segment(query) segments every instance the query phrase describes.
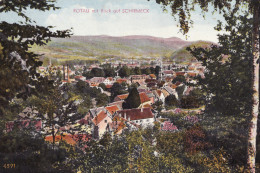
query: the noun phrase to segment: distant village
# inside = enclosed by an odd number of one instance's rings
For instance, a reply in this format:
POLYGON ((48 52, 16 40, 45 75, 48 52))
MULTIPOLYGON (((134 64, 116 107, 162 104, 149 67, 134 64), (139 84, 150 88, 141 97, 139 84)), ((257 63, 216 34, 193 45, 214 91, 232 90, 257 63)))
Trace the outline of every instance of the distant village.
MULTIPOLYGON (((71 144, 75 144, 75 140, 67 131, 80 126, 80 131, 94 139, 101 139, 104 134, 109 132, 112 136, 119 135, 125 131, 123 130, 135 130, 141 128, 153 127, 157 123, 160 127, 161 130, 177 131, 178 127, 174 126, 171 121, 163 120, 160 116, 160 112, 171 111, 175 113, 179 113, 186 110, 176 106, 172 107, 166 111, 165 107, 167 106, 167 97, 172 96, 179 100, 180 95, 189 95, 191 91, 195 88, 196 81, 195 78, 198 77, 204 78, 204 68, 200 62, 193 62, 186 65, 178 64, 174 62, 164 62, 160 59, 154 61, 136 61, 130 60, 126 62, 120 61, 99 63, 95 63, 88 66, 84 65, 74 65, 73 67, 68 65, 59 65, 55 66, 51 64, 48 66, 43 66, 39 67, 38 72, 43 76, 45 76, 50 68, 55 75, 59 74, 62 79, 62 84, 66 84, 75 85, 79 82, 83 82, 90 87, 98 89, 100 93, 104 94, 109 98, 109 102, 102 106, 98 106, 95 99, 92 99, 92 106, 83 118, 77 120, 75 124, 62 127, 58 127, 67 142, 71 144), (129 95, 129 87, 135 86, 139 94, 140 101, 140 105, 135 108, 125 110, 123 105, 129 95), (86 75, 98 69, 101 70, 107 65, 111 68, 115 69, 115 75, 108 77, 92 74, 92 76, 86 75), (125 86, 124 90, 124 94, 113 95, 111 90, 115 84, 119 84, 125 86), (120 69, 125 68, 132 70, 139 70, 138 74, 128 74, 124 75, 120 74, 120 69), (176 90, 182 86, 183 89, 181 93, 176 90), (144 69, 154 69, 147 72, 147 71, 143 74, 144 69), (156 103, 158 108, 158 102, 162 109, 156 109, 156 103), (193 84, 193 85, 186 85, 186 83, 193 84)), ((34 115, 32 114, 37 114, 37 110, 26 108, 23 112, 19 114, 17 121, 22 123, 26 126, 30 125, 30 120, 25 119, 34 115)), ((44 128, 44 122, 39 119, 35 123, 36 129, 44 128)), ((7 123, 7 129, 11 129, 15 122, 11 122, 7 123)), ((63 137, 58 135, 57 135, 55 140, 59 141, 63 137)), ((53 140, 51 136, 47 136, 45 140, 50 141, 53 140)), ((77 130, 75 130, 73 135, 77 134, 77 130)))

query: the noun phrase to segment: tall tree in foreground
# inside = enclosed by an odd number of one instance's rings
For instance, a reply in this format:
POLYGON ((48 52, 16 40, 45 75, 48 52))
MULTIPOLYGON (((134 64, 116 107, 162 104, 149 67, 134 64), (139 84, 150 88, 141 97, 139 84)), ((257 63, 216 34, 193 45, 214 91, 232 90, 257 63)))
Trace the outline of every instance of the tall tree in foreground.
POLYGON ((54 4, 56 0, 44 0, 40 1, 36 0, 5 0, 0 2, 0 13, 13 12, 25 20, 18 23, 9 23, 1 19, 3 21, 0 24, 0 71, 0 115, 5 115, 6 110, 9 110, 12 102, 13 98, 18 97, 25 99, 28 95, 34 88, 35 85, 42 79, 38 73, 36 72, 36 68, 43 64, 38 57, 39 55, 29 51, 29 48, 33 45, 37 45, 41 46, 46 44, 47 42, 51 40, 51 37, 66 37, 70 35, 70 31, 69 30, 53 32, 50 29, 53 27, 42 27, 37 25, 28 17, 26 13, 26 9, 30 9, 42 11, 54 10, 58 9, 54 4))
MULTIPOLYGON (((251 101, 252 95, 252 82, 250 77, 252 74, 252 64, 251 60, 253 55, 252 54, 251 44, 252 38, 251 31, 252 33, 252 18, 249 18, 248 14, 243 16, 230 14, 226 14, 224 15, 226 23, 223 27, 222 21, 214 28, 217 30, 223 30, 224 27, 228 33, 224 34, 218 35, 219 45, 211 45, 211 48, 192 47, 186 48, 198 61, 202 62, 202 64, 206 69, 204 74, 205 78, 198 77, 198 84, 203 92, 206 93, 207 102, 206 105, 206 109, 207 113, 217 113, 221 115, 234 116, 241 116, 244 118, 249 117, 252 103, 251 101)), ((195 91, 200 92, 197 88, 195 91)))
POLYGON ((241 7, 248 6, 248 12, 253 15, 252 43, 252 50, 253 58, 251 59, 253 66, 252 72, 253 71, 251 79, 253 83, 252 107, 251 112, 251 122, 249 123, 248 142, 248 159, 247 164, 249 172, 255 172, 256 143, 257 127, 257 122, 259 110, 259 62, 258 64, 259 58, 259 12, 260 4, 259 0, 221 0, 223 1, 215 0, 202 1, 192 0, 155 0, 159 4, 163 4, 164 7, 169 6, 171 7, 172 13, 174 16, 178 14, 181 31, 185 34, 189 32, 190 26, 193 22, 191 19, 191 12, 195 10, 195 6, 199 6, 201 9, 203 14, 209 10, 209 6, 213 6, 215 11, 221 12, 226 11, 238 12, 241 7))
MULTIPOLYGON (((62 128, 76 124, 76 120, 78 120, 83 117, 78 113, 77 107, 79 104, 76 99, 68 97, 67 93, 63 91, 68 86, 61 86, 61 82, 58 80, 53 82, 46 79, 42 86, 37 86, 37 90, 42 92, 37 93, 38 96, 34 98, 31 104, 39 113, 39 118, 44 121, 43 131, 47 137, 47 135, 52 135, 52 144, 54 150, 56 137, 58 135, 63 135, 62 128)), ((71 130, 67 130, 66 133, 73 133, 71 130)))

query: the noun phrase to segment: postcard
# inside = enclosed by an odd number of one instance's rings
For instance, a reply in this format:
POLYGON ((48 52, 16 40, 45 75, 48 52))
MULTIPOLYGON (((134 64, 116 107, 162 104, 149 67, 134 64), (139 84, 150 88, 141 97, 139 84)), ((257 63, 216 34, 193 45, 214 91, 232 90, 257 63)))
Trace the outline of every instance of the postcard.
POLYGON ((107 173, 140 172, 144 173, 199 172, 256 172, 260 170, 258 117, 259 111, 259 39, 260 5, 259 1, 211 0, 207 1, 185 0, 43 0, 0 0, 0 172, 21 173, 107 173))

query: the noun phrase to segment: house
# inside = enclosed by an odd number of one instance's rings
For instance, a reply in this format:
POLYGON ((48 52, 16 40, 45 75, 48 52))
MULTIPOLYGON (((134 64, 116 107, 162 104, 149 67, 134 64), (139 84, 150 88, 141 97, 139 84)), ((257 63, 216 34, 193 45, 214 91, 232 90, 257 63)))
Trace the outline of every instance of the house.
POLYGON ((117 79, 116 82, 120 84, 125 83, 130 84, 130 81, 128 79, 120 78, 121 79, 117 79))
POLYGON ((96 117, 98 113, 102 111, 106 111, 105 108, 106 107, 97 107, 99 108, 94 108, 89 110, 89 112, 85 117, 85 119, 91 120, 95 118, 93 117, 96 117))
POLYGON ((127 120, 123 118, 116 115, 117 116, 114 116, 111 123, 109 123, 106 129, 106 131, 112 135, 120 135, 123 131, 125 127, 126 129, 126 122, 127 120))
POLYGON ((168 76, 171 77, 175 75, 175 72, 172 70, 164 70, 166 71, 162 71, 164 72, 162 73, 164 77, 168 76))
POLYGON ((155 97, 152 91, 147 91, 145 92, 146 94, 149 98, 151 102, 152 105, 155 101, 155 97))
POLYGON ((185 88, 183 94, 184 95, 189 95, 190 93, 194 88, 189 86, 185 86, 185 88))
POLYGON ((158 80, 154 79, 146 79, 145 82, 146 82, 146 86, 149 88, 153 88, 158 86, 159 82, 158 80))
POLYGON ((198 73, 194 72, 187 72, 186 77, 195 77, 199 74, 198 73))
POLYGON ((101 107, 94 109, 90 109, 89 113, 85 118, 87 117, 87 119, 91 119, 90 123, 92 126, 92 134, 94 138, 98 139, 103 136, 106 131, 107 131, 108 125, 108 124, 112 122, 112 118, 113 118, 116 112, 122 109, 122 107, 121 107, 114 103, 115 104, 110 105, 106 107, 101 107))
POLYGON ((113 118, 112 123, 109 123, 108 127, 107 125, 107 132, 111 134, 112 135, 120 135, 123 131, 125 129, 132 130, 136 130, 140 128, 140 125, 138 125, 132 121, 131 122, 130 117, 125 117, 125 118, 121 116, 118 114, 116 114, 113 118))
POLYGON ((161 91, 163 94, 165 98, 169 96, 170 95, 165 89, 161 89, 161 91))
POLYGON ((149 74, 149 79, 156 79, 156 75, 154 74, 149 74))
POLYGON ((174 78, 174 76, 168 76, 167 77, 166 76, 164 80, 166 81, 164 82, 171 82, 174 78))
POLYGON ((105 112, 107 111, 101 110, 98 114, 97 112, 96 118, 95 116, 92 120, 93 126, 92 136, 97 139, 99 139, 105 134, 107 126, 108 126, 108 124, 112 122, 112 118, 105 112))
POLYGON ((98 86, 99 84, 104 82, 105 80, 105 78, 103 77, 94 77, 89 80, 89 85, 92 86, 98 86))
POLYGON ((41 119, 39 118, 37 118, 38 113, 39 113, 38 111, 33 109, 29 107, 26 107, 22 112, 18 114, 18 116, 14 121, 10 121, 6 122, 5 127, 6 125, 6 131, 9 132, 13 130, 13 128, 17 127, 19 129, 24 129, 31 128, 37 131, 39 131, 43 129, 43 123, 41 119))
POLYGON ((131 75, 129 78, 132 84, 133 83, 142 83, 140 84, 144 83, 147 78, 147 75, 131 75))
POLYGON ((160 89, 155 89, 157 90, 153 90, 153 93, 155 97, 155 101, 162 101, 164 105, 165 101, 165 97, 163 93, 160 89))
POLYGON ((21 120, 9 121, 6 123, 6 132, 9 132, 13 130, 13 128, 17 127, 19 129, 27 129, 32 128, 36 130, 36 131, 40 131, 41 130, 43 125, 42 124, 42 120, 38 119, 39 120, 34 120, 29 119, 25 120, 21 120))
POLYGON ((106 109, 108 114, 112 117, 116 112, 122 109, 123 108, 121 108, 117 105, 110 105, 112 106, 108 106, 104 108, 106 109))
MULTIPOLYGON (((139 107, 139 108, 146 104, 152 104, 151 99, 147 96, 145 92, 141 92, 143 93, 139 93, 141 103, 139 107)), ((127 99, 127 98, 129 94, 121 94, 123 95, 118 95, 114 98, 114 102, 122 101, 126 99, 127 99)))
MULTIPOLYGON (((75 145, 79 142, 87 142, 91 137, 90 135, 86 134, 81 134, 83 135, 76 134, 72 135, 72 134, 65 133, 61 136, 62 135, 56 135, 55 138, 55 143, 57 143, 61 141, 65 141, 66 143, 74 146, 75 145)), ((52 144, 53 140, 53 136, 49 136, 51 135, 45 137, 45 141, 51 142, 52 144)))
POLYGON ((151 110, 150 108, 142 108, 140 109, 129 109, 121 110, 117 112, 117 116, 124 118, 126 120, 131 123, 135 123, 137 125, 145 128, 151 126, 153 126, 155 120, 154 115, 151 110))
POLYGON ((185 76, 186 72, 178 71, 180 72, 176 72, 176 76, 185 76))
POLYGON ((78 76, 73 77, 75 78, 75 80, 79 81, 80 80, 85 81, 86 79, 86 77, 78 75, 78 76))
POLYGON ((113 85, 114 81, 112 77, 108 77, 102 82, 106 85, 113 85))
POLYGON ((122 109, 122 107, 124 100, 121 100, 119 101, 114 102, 110 103, 109 102, 109 106, 116 105, 117 105, 117 106, 121 111, 122 109))
POLYGON ((132 64, 129 63, 125 65, 129 68, 134 68, 139 66, 139 64, 137 63, 130 63, 132 64))
POLYGON ((139 107, 140 108, 144 107, 142 106, 149 104, 147 105, 151 105, 152 104, 152 100, 149 98, 145 92, 141 92, 143 93, 139 93, 141 103, 139 107))
POLYGON ((176 99, 178 99, 178 95, 175 89, 174 89, 169 86, 165 86, 162 90, 162 91, 166 91, 168 93, 167 96, 170 95, 175 95, 176 99))
POLYGON ((128 96, 130 94, 126 93, 128 94, 117 95, 114 99, 114 102, 125 100, 128 96))

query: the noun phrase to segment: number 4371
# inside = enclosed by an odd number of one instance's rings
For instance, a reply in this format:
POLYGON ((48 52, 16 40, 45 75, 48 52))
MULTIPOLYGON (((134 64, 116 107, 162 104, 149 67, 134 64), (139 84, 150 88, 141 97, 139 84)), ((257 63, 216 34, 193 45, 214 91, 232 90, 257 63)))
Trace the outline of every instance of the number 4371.
POLYGON ((15 168, 15 164, 4 164, 3 167, 6 168, 4 169, 15 168))

